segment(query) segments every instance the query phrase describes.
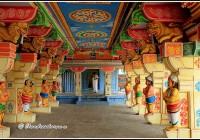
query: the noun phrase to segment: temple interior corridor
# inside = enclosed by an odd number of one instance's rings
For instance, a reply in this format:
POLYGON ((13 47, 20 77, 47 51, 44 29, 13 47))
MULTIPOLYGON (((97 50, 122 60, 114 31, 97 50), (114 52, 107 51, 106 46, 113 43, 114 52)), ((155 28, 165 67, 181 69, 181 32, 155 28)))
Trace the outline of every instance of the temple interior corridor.
POLYGON ((6 126, 11 128, 11 133, 10 138, 166 138, 162 130, 167 126, 159 125, 152 125, 145 121, 143 115, 134 115, 132 110, 125 105, 80 105, 82 106, 71 104, 60 104, 59 108, 52 108, 51 114, 37 113, 37 120, 31 125, 49 125, 47 124, 56 125, 63 125, 61 126, 67 125, 67 129, 43 129, 45 130, 39 129, 19 129, 18 126, 19 123, 4 123, 6 126))

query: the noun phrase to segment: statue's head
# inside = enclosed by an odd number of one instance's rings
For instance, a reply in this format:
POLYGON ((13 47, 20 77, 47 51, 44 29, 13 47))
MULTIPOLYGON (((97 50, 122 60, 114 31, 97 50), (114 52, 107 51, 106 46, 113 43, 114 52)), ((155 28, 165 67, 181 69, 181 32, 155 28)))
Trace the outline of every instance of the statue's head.
POLYGON ((149 76, 145 77, 146 83, 146 85, 153 85, 153 80, 150 74, 149 76))
POLYGON ((173 74, 171 74, 168 78, 168 87, 171 88, 178 88, 178 79, 177 75, 173 74))

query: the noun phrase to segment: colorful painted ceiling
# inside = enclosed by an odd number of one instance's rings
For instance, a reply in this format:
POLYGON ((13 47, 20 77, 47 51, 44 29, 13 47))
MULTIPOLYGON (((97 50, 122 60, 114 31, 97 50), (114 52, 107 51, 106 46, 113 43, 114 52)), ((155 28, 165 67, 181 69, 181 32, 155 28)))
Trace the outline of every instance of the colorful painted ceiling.
POLYGON ((98 50, 107 49, 111 48, 113 39, 114 39, 116 32, 119 27, 119 22, 122 18, 121 17, 124 12, 124 8, 128 5, 126 3, 114 2, 46 2, 45 4, 51 12, 54 17, 61 27, 65 30, 68 35, 67 37, 71 42, 71 43, 75 50, 91 50, 93 49, 98 50))

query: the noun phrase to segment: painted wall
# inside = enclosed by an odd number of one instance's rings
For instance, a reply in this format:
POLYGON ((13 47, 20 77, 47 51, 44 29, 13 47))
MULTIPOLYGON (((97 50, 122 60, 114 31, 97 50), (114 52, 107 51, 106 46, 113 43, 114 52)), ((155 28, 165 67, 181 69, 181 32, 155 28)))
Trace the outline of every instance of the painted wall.
MULTIPOLYGON (((74 72, 73 72, 70 70, 66 70, 66 72, 62 74, 62 79, 63 83, 62 81, 63 92, 69 93, 74 92, 75 85, 74 84, 74 72)), ((86 93, 91 92, 92 94, 93 90, 92 89, 88 89, 88 80, 89 76, 88 75, 89 71, 86 69, 82 74, 82 93, 86 93)), ((118 69, 117 69, 113 72, 112 73, 112 93, 117 93, 118 91, 118 69)), ((100 93, 104 93, 105 80, 104 76, 104 72, 100 69, 99 70, 99 74, 98 72, 99 78, 98 85, 98 89, 100 93)))

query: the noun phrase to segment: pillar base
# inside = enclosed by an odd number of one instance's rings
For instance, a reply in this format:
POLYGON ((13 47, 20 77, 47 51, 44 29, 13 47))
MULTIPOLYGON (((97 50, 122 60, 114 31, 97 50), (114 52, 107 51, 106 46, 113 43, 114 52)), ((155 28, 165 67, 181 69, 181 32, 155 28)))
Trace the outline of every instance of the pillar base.
POLYGON ((146 120, 151 124, 161 124, 161 113, 153 113, 153 115, 144 116, 145 120, 146 120))
POLYGON ((161 125, 169 125, 169 121, 168 116, 167 114, 161 114, 161 125))
MULTIPOLYGON (((190 129, 188 128, 178 128, 178 131, 169 131, 163 130, 163 131, 167 138, 190 138, 191 137, 190 134, 190 129)), ((199 139, 199 136, 198 137, 199 139)))
POLYGON ((126 100, 125 102, 128 107, 132 107, 133 106, 133 102, 132 104, 130 99, 126 100))
POLYGON ((54 107, 59 107, 59 101, 48 101, 49 106, 54 107))
POLYGON ((136 105, 138 106, 133 106, 132 109, 134 113, 139 115, 143 115, 147 112, 146 107, 145 105, 136 105))
POLYGON ((2 129, 0 129, 0 138, 10 138, 10 127, 6 127, 2 129))
POLYGON ((15 114, 5 114, 3 120, 3 122, 12 123, 17 123, 17 115, 15 114))
POLYGON ((200 130, 191 130, 191 138, 200 138, 200 130))
POLYGON ((40 106, 42 107, 32 107, 30 111, 32 112, 43 113, 49 113, 50 115, 51 111, 51 106, 46 107, 40 106))
POLYGON ((26 123, 32 123, 36 121, 36 114, 33 113, 31 114, 18 113, 17 116, 17 122, 23 123, 21 122, 26 123))

